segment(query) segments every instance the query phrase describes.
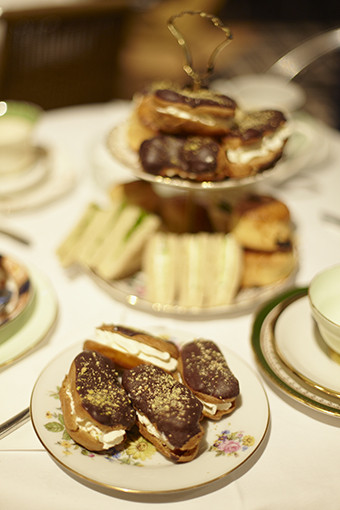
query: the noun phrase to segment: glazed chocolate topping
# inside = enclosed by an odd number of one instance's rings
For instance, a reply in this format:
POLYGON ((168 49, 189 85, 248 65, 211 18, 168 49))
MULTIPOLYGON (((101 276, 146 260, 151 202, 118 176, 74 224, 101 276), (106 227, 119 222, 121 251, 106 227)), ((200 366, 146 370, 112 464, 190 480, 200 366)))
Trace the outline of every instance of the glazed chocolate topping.
POLYGON ((217 159, 219 152, 219 145, 212 139, 205 137, 181 137, 160 135, 144 141, 141 145, 139 152, 141 164, 146 172, 157 175, 165 168, 177 168, 187 173, 192 173, 197 175, 215 171, 217 167, 217 159))
POLYGON ((202 106, 211 106, 232 109, 236 109, 236 104, 234 100, 227 96, 210 92, 204 89, 195 94, 189 92, 187 93, 182 93, 169 89, 157 89, 155 92, 155 96, 162 100, 170 103, 183 104, 191 108, 196 108, 202 106))
POLYGON ((228 399, 236 397, 239 393, 239 384, 237 380, 230 370, 222 353, 215 343, 209 340, 203 340, 199 339, 184 345, 181 352, 183 368, 183 379, 193 391, 205 394, 220 399, 228 399))
POLYGON ((262 138, 267 133, 273 133, 286 122, 286 118, 282 112, 277 110, 259 110, 261 111, 248 112, 238 123, 238 124, 232 132, 225 136, 236 137, 241 137, 245 142, 254 139, 262 138))
POLYGON ((135 422, 135 414, 130 401, 125 391, 118 381, 118 374, 112 361, 99 353, 92 351, 83 351, 74 359, 76 370, 76 389, 80 396, 84 408, 95 420, 104 425, 111 426, 121 425, 124 428, 130 429, 135 422))
POLYGON ((138 330, 119 325, 107 326, 103 325, 100 329, 104 330, 108 330, 108 331, 120 333, 126 336, 133 337, 138 335, 143 334, 143 332, 138 330))
POLYGON ((179 448, 183 447, 188 440, 200 432, 199 421, 201 417, 203 407, 200 401, 193 395, 189 389, 182 384, 178 382, 170 375, 158 367, 151 365, 140 365, 132 369, 125 371, 123 375, 122 384, 129 395, 136 410, 144 414, 157 429, 161 433, 165 434, 169 441, 174 447, 179 448))

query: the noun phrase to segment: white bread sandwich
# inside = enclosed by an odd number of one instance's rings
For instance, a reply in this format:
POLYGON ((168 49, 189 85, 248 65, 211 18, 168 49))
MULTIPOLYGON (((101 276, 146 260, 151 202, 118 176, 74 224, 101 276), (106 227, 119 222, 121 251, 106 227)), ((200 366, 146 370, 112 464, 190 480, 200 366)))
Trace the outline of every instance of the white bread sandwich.
POLYGON ((232 234, 206 233, 177 235, 173 234, 156 233, 146 246, 143 259, 143 269, 145 273, 146 287, 146 296, 150 301, 164 305, 178 305, 184 307, 209 307, 225 305, 232 303, 239 289, 242 274, 243 262, 243 253, 241 247, 232 234))
POLYGON ((107 209, 100 208, 94 204, 89 205, 76 225, 57 249, 57 253, 61 262, 64 267, 77 263, 93 270, 102 278, 110 280, 123 278, 140 269, 143 251, 145 244, 152 234, 157 231, 160 225, 160 219, 155 215, 147 212, 139 207, 116 201, 107 209))

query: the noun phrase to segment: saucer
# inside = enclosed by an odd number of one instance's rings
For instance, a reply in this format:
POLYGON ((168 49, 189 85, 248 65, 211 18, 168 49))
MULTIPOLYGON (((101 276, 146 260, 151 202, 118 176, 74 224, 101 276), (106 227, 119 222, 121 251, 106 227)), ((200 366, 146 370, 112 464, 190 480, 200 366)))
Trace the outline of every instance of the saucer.
MULTIPOLYGON (((68 154, 61 150, 50 147, 43 149, 45 156, 41 158, 35 170, 35 174, 36 182, 29 185, 24 186, 20 189, 20 179, 17 178, 16 189, 12 188, 12 193, 0 194, 0 212, 17 211, 29 210, 50 203, 59 198, 74 188, 79 176, 78 172, 72 163, 68 154)), ((0 189, 1 187, 1 178, 0 180, 0 189)))
MULTIPOLYGON (((292 288, 269 301, 259 308, 257 312, 253 323, 251 335, 251 341, 253 352, 259 368, 273 386, 290 398, 309 408, 321 413, 336 418, 340 418, 340 400, 338 396, 332 393, 328 393, 319 387, 313 382, 311 383, 299 375, 284 362, 283 362, 278 353, 275 340, 276 330, 276 323, 286 308, 296 301, 301 299, 307 295, 307 288, 292 288)), ((290 333, 297 344, 301 339, 301 334, 298 336, 295 329, 296 323, 290 325, 290 333)), ((313 374, 313 380, 318 379, 317 375, 313 374)), ((296 320, 299 322, 300 318, 296 320)))
POLYGON ((35 147, 33 159, 32 163, 19 171, 15 171, 5 174, 0 175, 0 198, 9 196, 7 195, 18 193, 26 190, 38 184, 47 174, 49 170, 48 159, 48 151, 42 147, 35 147))
POLYGON ((310 384, 323 391, 340 397, 340 364, 332 358, 330 351, 321 336, 312 317, 307 296, 303 296, 285 307, 277 319, 274 330, 274 340, 277 352, 282 361, 295 373, 310 384))

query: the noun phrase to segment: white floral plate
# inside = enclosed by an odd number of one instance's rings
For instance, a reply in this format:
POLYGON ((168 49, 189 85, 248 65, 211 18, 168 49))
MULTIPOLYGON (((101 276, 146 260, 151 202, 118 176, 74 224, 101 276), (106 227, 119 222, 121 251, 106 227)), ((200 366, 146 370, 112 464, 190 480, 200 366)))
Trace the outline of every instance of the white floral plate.
POLYGON ((28 267, 29 276, 34 290, 34 296, 30 303, 15 321, 8 323, 5 328, 0 330, 0 367, 13 363, 31 351, 40 342, 44 339, 52 327, 56 319, 58 308, 55 292, 46 276, 34 267, 28 267))
POLYGON ((156 452, 153 446, 136 433, 132 434, 123 449, 113 449, 104 454, 92 453, 79 446, 72 441, 65 430, 58 395, 58 389, 72 361, 82 347, 78 344, 64 351, 45 368, 39 377, 33 389, 30 408, 32 423, 38 437, 51 456, 64 468, 84 481, 91 482, 99 486, 134 493, 160 493, 181 491, 198 487, 223 477, 230 473, 252 456, 264 439, 269 424, 269 408, 266 393, 256 374, 237 356, 227 349, 222 348, 230 367, 240 382, 241 394, 237 409, 230 415, 218 422, 204 421, 206 433, 197 458, 188 463, 176 464, 156 452))

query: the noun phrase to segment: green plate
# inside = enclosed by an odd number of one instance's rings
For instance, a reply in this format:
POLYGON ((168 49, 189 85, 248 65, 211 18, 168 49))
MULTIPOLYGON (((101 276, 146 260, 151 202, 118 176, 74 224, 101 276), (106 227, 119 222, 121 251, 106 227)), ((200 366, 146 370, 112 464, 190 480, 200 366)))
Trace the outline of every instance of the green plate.
POLYGON ((275 340, 275 324, 283 310, 296 300, 307 295, 308 288, 304 287, 302 288, 293 288, 277 296, 263 305, 257 312, 252 326, 251 341, 254 354, 259 367, 263 374, 279 389, 293 399, 317 411, 336 417, 340 417, 340 399, 314 387, 306 381, 301 380, 292 370, 283 363, 276 349, 275 340))

